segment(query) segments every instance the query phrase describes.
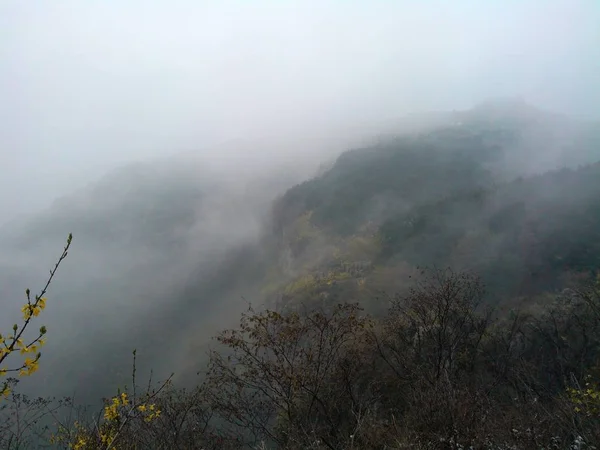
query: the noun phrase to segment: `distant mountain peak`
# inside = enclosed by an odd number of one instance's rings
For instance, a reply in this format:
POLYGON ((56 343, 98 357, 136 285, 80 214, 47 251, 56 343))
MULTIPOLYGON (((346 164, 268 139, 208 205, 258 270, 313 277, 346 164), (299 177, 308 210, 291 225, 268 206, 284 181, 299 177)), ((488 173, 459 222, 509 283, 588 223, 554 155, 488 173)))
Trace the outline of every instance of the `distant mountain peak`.
POLYGON ((547 123, 554 122, 569 123, 569 118, 567 116, 542 109, 528 102, 523 97, 502 97, 498 98, 492 98, 478 104, 464 113, 467 120, 482 121, 487 121, 515 123, 536 123, 543 122, 547 123))
POLYGON ((481 114, 488 114, 512 116, 533 115, 539 115, 544 113, 540 109, 529 103, 523 97, 502 97, 498 98, 491 98, 480 103, 471 110, 472 113, 481 114))

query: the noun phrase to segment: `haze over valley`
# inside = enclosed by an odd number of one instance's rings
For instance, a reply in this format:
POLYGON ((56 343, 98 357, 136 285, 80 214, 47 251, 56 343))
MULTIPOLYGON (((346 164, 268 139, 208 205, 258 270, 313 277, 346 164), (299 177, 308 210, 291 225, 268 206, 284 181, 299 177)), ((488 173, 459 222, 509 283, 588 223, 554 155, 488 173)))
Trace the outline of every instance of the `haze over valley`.
MULTIPOLYGON (((75 403, 95 408, 132 382, 132 350, 136 350, 136 377, 141 386, 173 376, 174 387, 192 391, 177 398, 206 411, 206 432, 179 427, 181 443, 161 428, 136 428, 133 412, 117 434, 105 413, 106 440, 90 428, 75 435, 91 449, 107 448, 107 439, 122 439, 123 448, 220 448, 385 448, 401 434, 426 448, 460 430, 462 442, 480 448, 529 448, 557 437, 564 449, 579 436, 591 445, 600 435, 600 418, 593 404, 585 419, 576 415, 565 392, 598 375, 600 329, 598 277, 600 266, 600 11, 593 2, 452 3, 370 2, 131 2, 115 4, 62 1, 35 4, 10 2, 0 5, 0 143, 0 334, 9 339, 14 321, 21 321, 26 287, 38 294, 71 232, 74 240, 47 293, 47 307, 32 319, 33 335, 42 324, 48 329, 38 371, 10 386, 14 392, 43 397, 74 397, 75 403), (286 339, 299 335, 296 347, 316 348, 311 326, 325 334, 319 311, 353 336, 330 370, 314 369, 307 352, 291 362, 276 359, 293 347, 286 339), (455 286, 456 315, 448 314, 457 334, 445 370, 428 366, 436 346, 417 347, 417 338, 442 325, 425 311, 455 286), (551 417, 572 413, 577 427, 553 421, 537 438, 507 437, 520 408, 508 398, 518 398, 530 418, 541 401, 551 417), (318 408, 300 394, 281 400, 279 387, 296 376, 327 397, 318 408), (493 406, 506 421, 473 425, 460 410, 482 411, 493 406), (412 337, 383 344, 366 336, 355 320, 374 320, 373 333, 391 339, 400 328, 412 337), (426 403, 425 398, 446 402, 449 385, 472 404, 426 403), (263 365, 253 366, 252 347, 266 346, 263 365), (251 383, 269 378, 275 397, 251 383), (227 368, 226 355, 243 367, 237 376, 227 368), (387 348, 407 356, 405 361, 385 359, 387 348), (383 410, 403 420, 392 428, 383 410), (350 391, 336 391, 344 372, 350 391), (239 331, 218 340, 212 339, 230 327, 239 331), (453 420, 451 427, 435 414, 438 409, 453 420), (253 334, 251 324, 271 324, 253 334), (257 321, 240 323, 243 312, 257 321), (410 322, 422 313, 423 324, 410 322)), ((0 402, 0 427, 2 448, 40 448, 16 427, 0 402)), ((181 412, 174 396, 152 398, 165 414, 181 412)), ((25 357, 16 350, 0 358, 0 370, 25 357)))

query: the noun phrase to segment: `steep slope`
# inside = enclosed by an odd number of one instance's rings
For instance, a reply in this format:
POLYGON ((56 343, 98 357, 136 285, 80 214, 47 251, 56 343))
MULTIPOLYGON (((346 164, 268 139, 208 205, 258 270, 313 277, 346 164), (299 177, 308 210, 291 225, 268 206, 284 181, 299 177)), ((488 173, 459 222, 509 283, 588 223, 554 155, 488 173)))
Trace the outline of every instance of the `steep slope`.
POLYGON ((258 180, 234 167, 209 168, 200 160, 187 157, 129 165, 112 173, 81 191, 59 200, 49 209, 29 219, 9 223, 0 234, 0 283, 2 307, 15 313, 0 316, 1 329, 9 329, 17 316, 25 287, 36 289, 45 278, 68 232, 74 233, 73 247, 49 293, 49 307, 44 313, 42 323, 48 327, 50 339, 44 353, 44 370, 33 387, 24 382, 21 388, 37 394, 79 394, 81 401, 96 400, 116 385, 130 380, 131 351, 137 347, 140 376, 146 376, 152 367, 158 377, 177 370, 182 351, 195 339, 207 340, 227 322, 220 308, 225 304, 232 322, 244 305, 239 296, 251 293, 254 281, 262 276, 256 263, 257 244, 270 203, 276 194, 285 190, 302 172, 283 169, 266 173, 258 180))
POLYGON ((540 111, 520 101, 487 102, 469 111, 451 113, 453 121, 432 130, 399 136, 370 147, 344 152, 329 171, 291 189, 277 201, 273 209, 273 232, 279 241, 276 246, 280 263, 273 272, 266 291, 273 294, 272 301, 305 301, 340 296, 368 299, 383 290, 398 290, 398 278, 407 277, 419 266, 433 265, 472 269, 483 274, 496 296, 507 298, 558 288, 566 283, 569 273, 584 273, 599 269, 600 189, 600 165, 594 164, 576 169, 579 164, 590 164, 600 159, 600 127, 540 111), (278 287, 277 279, 286 279, 288 283, 278 287))
POLYGON ((152 366, 161 376, 174 370, 183 375, 195 374, 205 356, 205 343, 220 329, 235 321, 249 300, 254 306, 361 301, 375 311, 386 309, 385 295, 403 290, 419 265, 433 265, 472 269, 482 274, 498 301, 564 287, 570 280, 600 268, 600 166, 592 163, 600 158, 600 127, 541 112, 521 102, 486 103, 472 110, 440 114, 375 144, 346 152, 317 176, 286 190, 305 176, 291 169, 263 171, 258 177, 247 156, 246 173, 215 170, 187 159, 125 167, 84 191, 58 202, 45 213, 1 230, 2 299, 18 299, 23 289, 44 278, 67 232, 76 235, 73 250, 51 292, 51 307, 43 320, 53 334, 44 357, 45 376, 38 388, 57 394, 85 393, 90 401, 128 381, 131 349, 138 348, 140 377, 152 366))

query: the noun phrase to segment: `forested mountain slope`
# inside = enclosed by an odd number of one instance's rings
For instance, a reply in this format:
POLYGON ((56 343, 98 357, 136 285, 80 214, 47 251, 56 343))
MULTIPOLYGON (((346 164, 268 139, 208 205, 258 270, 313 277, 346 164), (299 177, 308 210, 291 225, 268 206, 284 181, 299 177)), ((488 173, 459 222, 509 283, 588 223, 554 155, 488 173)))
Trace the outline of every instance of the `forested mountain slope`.
MULTIPOLYGON (((59 201, 42 215, 4 227, 2 234, 2 298, 17 298, 30 281, 43 277, 65 233, 74 232, 76 245, 64 269, 71 276, 56 282, 53 295, 62 300, 48 312, 48 326, 55 329, 54 346, 48 346, 47 365, 66 366, 74 359, 86 362, 68 370, 69 389, 112 382, 114 371, 122 366, 135 346, 149 368, 153 366, 157 349, 194 371, 204 354, 203 343, 249 301, 256 305, 361 300, 379 311, 388 304, 376 298, 405 289, 418 266, 447 266, 472 269, 483 276, 497 302, 560 288, 581 275, 598 268, 600 176, 598 165, 590 164, 600 158, 599 127, 539 111, 518 101, 488 102, 468 111, 440 113, 375 144, 346 152, 317 176, 289 189, 271 205, 271 199, 302 175, 288 168, 268 171, 258 180, 252 179, 253 165, 245 173, 227 172, 224 158, 219 171, 190 160, 176 159, 126 166, 82 191, 59 201), (183 344, 170 352, 167 335, 183 344)), ((62 381, 48 378, 48 388, 62 381)))
MULTIPOLYGON (((80 403, 93 403, 131 381, 131 350, 137 349, 137 377, 147 381, 151 367, 158 379, 176 371, 176 384, 192 391, 169 390, 155 398, 166 418, 152 423, 128 421, 123 431, 124 448, 242 448, 242 441, 253 449, 264 440, 280 448, 328 448, 360 448, 384 448, 383 444, 418 442, 429 448, 450 448, 448 438, 485 449, 540 448, 538 442, 576 443, 580 430, 591 443, 600 433, 595 416, 583 418, 570 404, 588 394, 585 410, 597 415, 598 390, 582 391, 576 384, 590 374, 596 377, 600 336, 600 285, 589 284, 600 270, 600 127, 538 110, 519 101, 488 102, 471 110, 439 114, 415 128, 344 153, 308 180, 297 172, 280 170, 253 179, 206 169, 185 159, 129 166, 58 202, 41 215, 5 226, 0 237, 1 297, 13 301, 32 280, 44 277, 62 237, 70 231, 76 236, 73 251, 61 269, 69 275, 53 284, 44 316, 51 338, 44 349, 43 370, 18 389, 41 395, 74 395, 80 403), (244 311, 239 327, 211 340, 221 329, 233 326, 244 311), (501 447, 499 442, 525 443, 523 447, 501 447), (425 265, 454 271, 424 271, 425 265), (565 398, 568 385, 577 388, 565 398), (487 306, 497 306, 493 316, 487 306)), ((10 329, 12 318, 0 317, 2 329, 10 329)))
POLYGON ((289 190, 275 204, 273 210, 273 234, 278 237, 279 266, 271 280, 287 275, 291 283, 279 290, 285 298, 305 284, 325 296, 333 282, 349 287, 345 294, 362 298, 373 297, 375 290, 397 289, 398 278, 420 266, 449 266, 459 269, 469 269, 481 274, 498 300, 560 288, 579 274, 591 273, 600 268, 600 163, 600 128, 595 125, 571 122, 566 118, 539 111, 523 102, 488 102, 468 111, 449 114, 454 121, 435 129, 384 140, 372 147, 353 150, 342 154, 330 170, 289 190))
MULTIPOLYGON (((256 243, 274 196, 305 175, 303 170, 280 164, 279 170, 268 171, 257 180, 252 173, 209 167, 196 157, 180 155, 163 160, 132 164, 110 173, 81 190, 58 200, 48 209, 29 218, 16 220, 3 226, 0 236, 0 301, 17 311, 26 287, 34 288, 36 280, 43 280, 68 232, 74 233, 74 246, 61 268, 65 276, 54 281, 49 296, 52 306, 45 315, 45 325, 54 333, 44 355, 47 369, 35 385, 35 394, 76 394, 84 401, 97 401, 106 390, 128 379, 131 351, 137 347, 140 357, 140 371, 145 374, 153 367, 158 375, 170 370, 168 366, 180 368, 178 360, 196 338, 206 342, 227 320, 235 321, 236 311, 244 310, 241 295, 252 295, 257 277, 248 255, 257 253, 256 243), (173 349, 172 340, 183 343, 173 349), (225 304, 228 317, 220 309, 225 304), (60 369, 61 377, 51 376, 60 369)), ((0 315, 0 328, 10 329, 16 317, 0 315)), ((26 392, 32 387, 25 381, 20 388, 26 392)))

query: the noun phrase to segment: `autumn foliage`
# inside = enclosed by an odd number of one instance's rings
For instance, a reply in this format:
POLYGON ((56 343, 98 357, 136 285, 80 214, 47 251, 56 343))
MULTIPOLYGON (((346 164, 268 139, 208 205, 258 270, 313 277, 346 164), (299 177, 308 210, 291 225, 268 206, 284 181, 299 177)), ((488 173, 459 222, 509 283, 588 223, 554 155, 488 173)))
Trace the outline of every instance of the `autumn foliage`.
MULTIPOLYGON (((29 408, 53 419, 41 436, 55 447, 81 450, 136 449, 398 449, 405 448, 428 449, 591 449, 600 439, 599 349, 600 335, 600 285, 590 285, 555 296, 553 302, 497 312, 486 301, 486 288, 476 275, 448 270, 423 270, 406 294, 387 298, 387 314, 370 317, 358 303, 325 304, 310 308, 290 303, 278 310, 256 310, 251 307, 240 319, 238 327, 220 332, 209 355, 209 364, 196 386, 189 390, 174 387, 170 379, 141 390, 135 379, 135 351, 131 385, 105 400, 101 413, 80 412, 75 405, 66 403, 61 406, 76 412, 68 422, 46 403, 29 403, 29 408)), ((25 322, 35 316, 36 307, 43 309, 40 295, 27 304, 25 322)), ((14 412, 26 404, 12 393, 14 412)), ((25 448, 13 442, 25 442, 19 434, 5 448, 25 448)), ((14 428, 7 427, 4 435, 15 437, 14 428)))

